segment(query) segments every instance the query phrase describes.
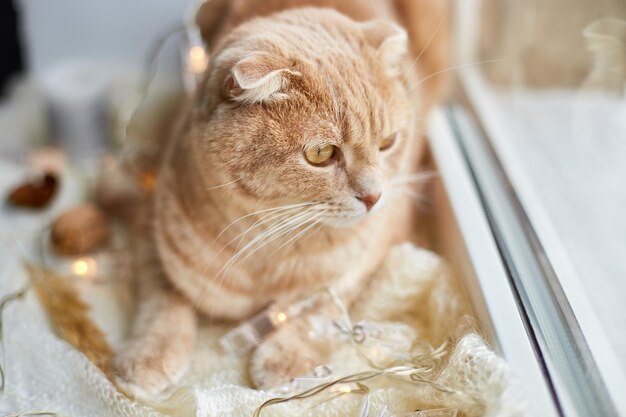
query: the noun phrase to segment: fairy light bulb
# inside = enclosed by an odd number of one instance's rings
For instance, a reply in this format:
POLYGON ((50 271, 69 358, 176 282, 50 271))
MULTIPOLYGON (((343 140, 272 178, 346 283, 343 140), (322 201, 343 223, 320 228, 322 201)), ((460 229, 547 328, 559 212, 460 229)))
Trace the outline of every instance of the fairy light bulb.
POLYGON ((96 261, 92 258, 81 258, 72 262, 71 266, 71 270, 73 274, 79 277, 83 278, 90 277, 96 274, 97 270, 97 265, 96 261))
POLYGON ((207 68, 208 64, 208 57, 205 51, 204 47, 196 45, 189 48, 188 57, 188 68, 190 72, 196 75, 203 74, 207 68))
POLYGON ((225 351, 233 353, 239 356, 243 356, 253 348, 259 344, 264 338, 279 327, 284 325, 288 322, 309 313, 322 305, 326 297, 327 291, 318 291, 309 296, 292 304, 273 304, 250 319, 244 322, 220 338, 220 343, 225 351))
POLYGON ((276 315, 276 320, 278 323, 282 323, 286 321, 287 320, 287 316, 286 313, 282 312, 278 312, 276 315))
POLYGON ((183 64, 183 79, 185 87, 188 93, 192 94, 195 90, 203 75, 207 69, 209 64, 209 56, 207 52, 206 47, 202 38, 199 27, 195 23, 195 17, 198 5, 194 5, 190 10, 188 18, 186 20, 186 41, 181 51, 181 56, 183 64))
POLYGON ((155 172, 143 172, 139 174, 138 179, 139 184, 142 189, 149 192, 153 191, 156 187, 157 178, 155 172))
POLYGON ((348 394, 352 391, 351 387, 347 385, 344 385, 339 387, 339 391, 344 394, 348 394))
POLYGON ((83 260, 77 260, 79 261, 75 261, 72 265, 72 272, 76 275, 82 276, 86 274, 88 271, 88 267, 87 263, 83 260))

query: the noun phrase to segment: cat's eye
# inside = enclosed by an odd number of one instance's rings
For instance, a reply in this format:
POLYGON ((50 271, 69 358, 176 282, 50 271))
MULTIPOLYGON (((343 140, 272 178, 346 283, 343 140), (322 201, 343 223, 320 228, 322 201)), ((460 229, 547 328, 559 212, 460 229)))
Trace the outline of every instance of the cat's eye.
POLYGON ((336 150, 335 146, 331 144, 325 144, 327 145, 314 146, 307 149, 304 152, 305 157, 309 163, 318 166, 324 165, 332 159, 335 154, 336 150))
POLYGON ((379 150, 384 151, 389 149, 393 146, 396 141, 397 136, 397 132, 396 132, 382 139, 379 144, 379 150))

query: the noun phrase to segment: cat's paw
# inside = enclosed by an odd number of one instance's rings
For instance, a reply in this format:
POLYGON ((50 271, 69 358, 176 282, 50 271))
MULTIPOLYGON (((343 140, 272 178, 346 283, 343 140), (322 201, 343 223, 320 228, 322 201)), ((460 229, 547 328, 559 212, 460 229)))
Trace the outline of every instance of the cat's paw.
POLYGON ((249 370, 251 381, 257 389, 263 390, 267 390, 288 382, 295 377, 305 375, 318 365, 313 358, 301 356, 299 353, 277 343, 270 343, 266 342, 259 346, 252 356, 249 370))
POLYGON ((157 399, 168 388, 180 380, 188 368, 192 350, 192 344, 180 339, 170 340, 141 338, 130 341, 118 354, 114 360, 118 386, 128 394, 134 397, 144 399, 157 399))
POLYGON ((267 339, 257 347, 251 358, 249 372, 251 380, 256 388, 263 390, 274 388, 288 382, 295 377, 307 375, 317 366, 324 363, 328 353, 320 346, 308 338, 302 329, 287 326, 281 329, 267 339))

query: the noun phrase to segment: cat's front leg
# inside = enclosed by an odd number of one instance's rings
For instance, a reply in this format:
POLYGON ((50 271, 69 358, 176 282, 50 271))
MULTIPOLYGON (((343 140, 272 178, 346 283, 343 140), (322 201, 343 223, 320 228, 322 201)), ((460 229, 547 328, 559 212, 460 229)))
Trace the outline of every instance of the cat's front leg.
POLYGON ((133 335, 116 356, 114 365, 117 373, 119 386, 130 394, 141 398, 153 398, 180 379, 187 369, 194 348, 197 330, 197 320, 196 313, 189 301, 173 290, 159 291, 142 301, 134 327, 133 335))

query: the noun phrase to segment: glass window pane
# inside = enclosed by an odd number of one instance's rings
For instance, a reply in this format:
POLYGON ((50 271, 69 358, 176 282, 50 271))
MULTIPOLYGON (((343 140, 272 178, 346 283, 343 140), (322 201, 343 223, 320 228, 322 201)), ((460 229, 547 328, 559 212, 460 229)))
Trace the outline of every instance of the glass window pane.
POLYGON ((538 239, 547 261, 553 269, 569 308, 600 373, 610 390, 626 390, 626 306, 626 221, 623 214, 626 207, 626 3, 622 0, 532 0, 516 1, 492 0, 470 1, 459 6, 458 23, 461 67, 460 78, 472 106, 484 128, 493 150, 538 239))

